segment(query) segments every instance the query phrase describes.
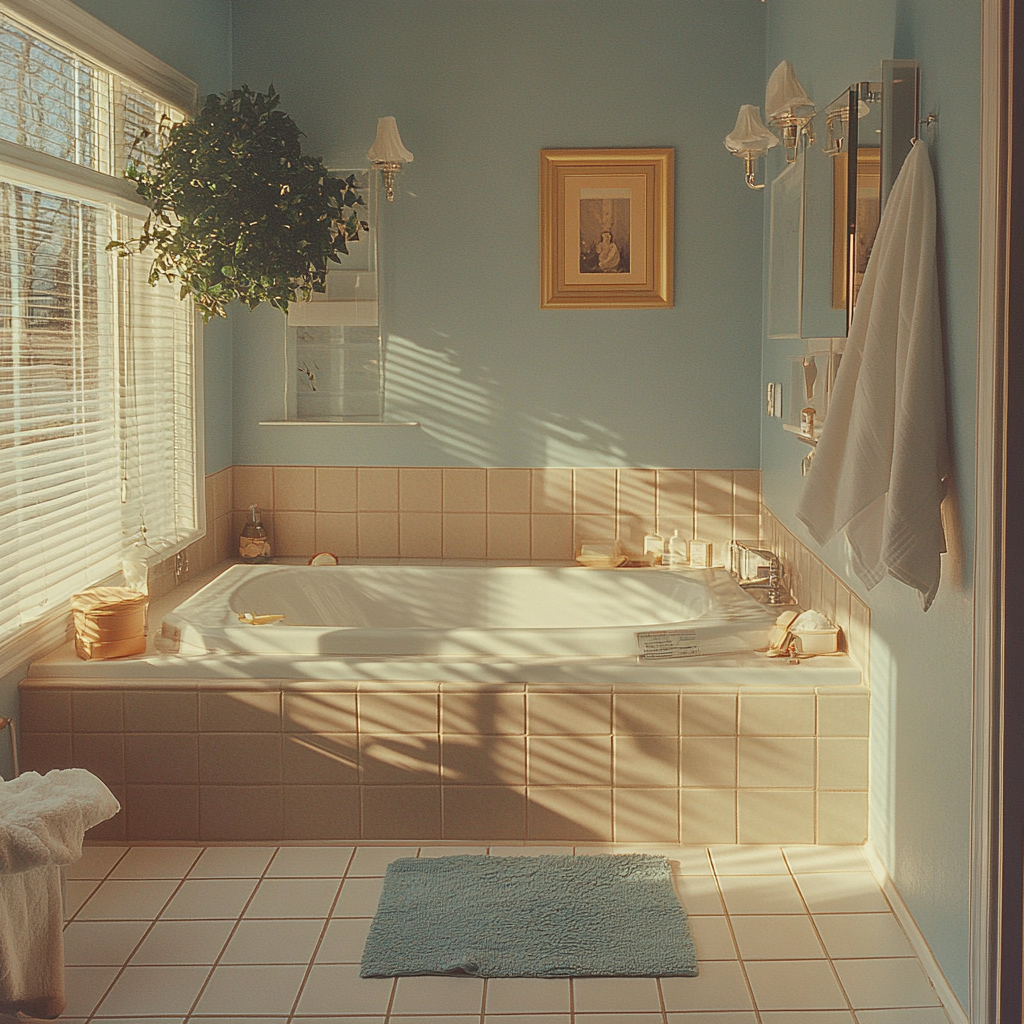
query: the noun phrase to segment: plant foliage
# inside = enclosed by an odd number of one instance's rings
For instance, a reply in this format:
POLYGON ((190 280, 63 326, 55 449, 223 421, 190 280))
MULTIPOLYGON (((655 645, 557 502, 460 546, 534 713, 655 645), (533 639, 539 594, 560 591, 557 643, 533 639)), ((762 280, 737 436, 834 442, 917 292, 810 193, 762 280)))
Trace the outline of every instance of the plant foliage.
POLYGON ((148 281, 153 285, 161 278, 179 281, 181 297, 191 294, 205 320, 225 314, 225 305, 236 298, 252 309, 264 301, 286 312, 289 303, 325 290, 327 269, 369 225, 359 219, 357 208, 366 205, 356 190, 354 175, 344 179, 330 175, 321 159, 301 154, 300 131, 292 119, 278 109, 279 97, 272 85, 264 95, 246 87, 208 98, 197 116, 166 128, 166 144, 146 166, 131 162, 125 173, 152 211, 137 239, 109 243, 122 256, 153 250, 154 260, 148 281))

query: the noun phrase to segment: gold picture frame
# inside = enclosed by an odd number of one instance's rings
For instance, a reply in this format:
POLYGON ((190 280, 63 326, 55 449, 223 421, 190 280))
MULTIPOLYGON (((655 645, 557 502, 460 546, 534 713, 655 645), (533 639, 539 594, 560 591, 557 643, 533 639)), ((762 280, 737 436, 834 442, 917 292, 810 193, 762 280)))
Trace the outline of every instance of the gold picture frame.
POLYGON ((549 149, 540 151, 540 223, 541 309, 556 309, 673 307, 674 270, 674 152, 673 148, 641 149, 549 149))

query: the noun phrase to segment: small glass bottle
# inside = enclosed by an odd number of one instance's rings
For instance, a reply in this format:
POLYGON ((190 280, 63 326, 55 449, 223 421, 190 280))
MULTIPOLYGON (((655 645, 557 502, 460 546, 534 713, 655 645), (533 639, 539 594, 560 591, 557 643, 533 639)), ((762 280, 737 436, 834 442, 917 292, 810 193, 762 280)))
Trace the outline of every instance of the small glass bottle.
POLYGON ((677 568, 689 566, 688 547, 687 541, 679 535, 678 528, 668 540, 668 563, 671 568, 677 568))
POLYGON ((271 550, 266 529, 262 526, 260 509, 258 504, 252 504, 249 509, 250 515, 243 528, 239 538, 239 556, 243 563, 250 564, 265 564, 271 561, 271 550))
POLYGON ((655 566, 662 565, 665 549, 663 538, 658 533, 651 533, 644 536, 643 546, 644 560, 655 566))

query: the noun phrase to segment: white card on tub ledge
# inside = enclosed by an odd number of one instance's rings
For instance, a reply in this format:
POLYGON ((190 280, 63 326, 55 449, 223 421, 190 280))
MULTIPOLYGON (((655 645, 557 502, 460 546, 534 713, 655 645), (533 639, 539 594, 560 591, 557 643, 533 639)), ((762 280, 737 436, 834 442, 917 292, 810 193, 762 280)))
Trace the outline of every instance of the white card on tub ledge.
POLYGON ((697 632, 692 629, 675 629, 671 630, 644 631, 636 633, 639 660, 659 660, 700 656, 701 649, 697 641, 697 632))

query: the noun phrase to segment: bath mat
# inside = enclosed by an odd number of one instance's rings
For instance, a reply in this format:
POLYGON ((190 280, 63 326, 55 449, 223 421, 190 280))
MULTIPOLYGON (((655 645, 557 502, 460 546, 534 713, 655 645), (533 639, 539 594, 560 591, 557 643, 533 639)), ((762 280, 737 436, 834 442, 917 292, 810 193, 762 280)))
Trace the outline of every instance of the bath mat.
POLYGON ((461 974, 479 977, 697 976, 696 954, 686 915, 676 896, 667 859, 646 854, 584 856, 495 857, 475 855, 396 860, 388 866, 380 901, 363 950, 360 977, 461 974))

